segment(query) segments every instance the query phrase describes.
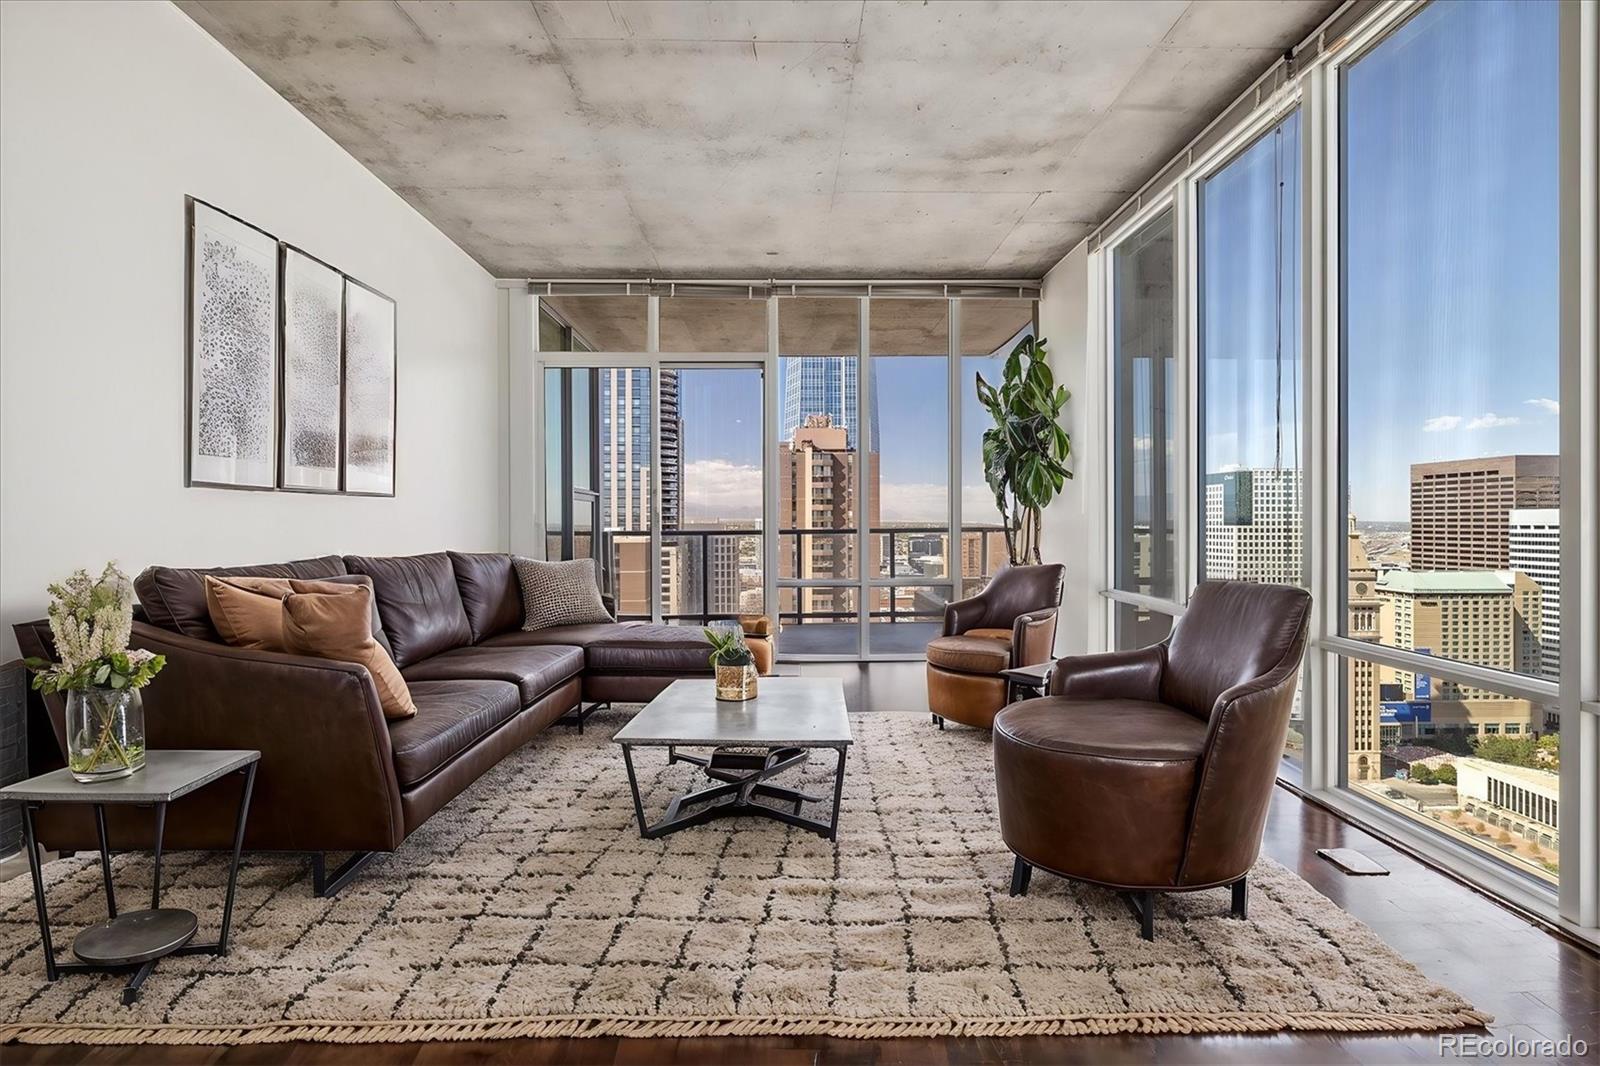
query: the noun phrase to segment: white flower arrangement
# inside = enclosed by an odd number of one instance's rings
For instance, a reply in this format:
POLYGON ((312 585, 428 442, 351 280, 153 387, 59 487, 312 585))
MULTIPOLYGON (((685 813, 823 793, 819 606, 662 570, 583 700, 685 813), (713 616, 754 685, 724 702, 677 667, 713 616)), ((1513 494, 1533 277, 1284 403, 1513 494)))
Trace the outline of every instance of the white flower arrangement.
POLYGON ((48 589, 52 598, 48 613, 58 663, 32 657, 26 664, 35 674, 32 686, 43 691, 58 692, 96 688, 137 689, 147 685, 165 665, 165 658, 143 649, 129 649, 134 595, 130 580, 111 562, 96 581, 81 569, 48 589))

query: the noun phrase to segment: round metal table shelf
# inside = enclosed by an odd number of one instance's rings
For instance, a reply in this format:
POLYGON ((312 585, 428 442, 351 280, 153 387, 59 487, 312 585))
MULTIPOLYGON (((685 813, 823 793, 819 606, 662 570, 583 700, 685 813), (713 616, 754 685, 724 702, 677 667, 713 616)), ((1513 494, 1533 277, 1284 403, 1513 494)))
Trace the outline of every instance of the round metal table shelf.
POLYGON ((197 917, 187 909, 161 908, 126 912, 82 931, 74 940, 71 950, 83 963, 103 967, 139 965, 167 955, 187 944, 197 933, 197 917))

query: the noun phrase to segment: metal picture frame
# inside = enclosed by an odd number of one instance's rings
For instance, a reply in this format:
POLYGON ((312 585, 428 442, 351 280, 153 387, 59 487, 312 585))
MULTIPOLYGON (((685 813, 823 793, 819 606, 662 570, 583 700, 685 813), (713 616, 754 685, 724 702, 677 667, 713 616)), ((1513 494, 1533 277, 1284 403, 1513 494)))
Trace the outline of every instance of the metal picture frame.
POLYGON ((341 486, 346 495, 393 497, 396 493, 397 398, 397 306, 394 300, 378 290, 346 275, 344 280, 342 425, 341 486))
POLYGON ((185 438, 185 486, 273 491, 277 486, 281 358, 279 320, 280 285, 277 238, 195 197, 186 197, 185 438))
POLYGON ((331 265, 284 241, 281 245, 280 332, 282 339, 278 487, 286 491, 333 494, 341 491, 344 438, 344 275, 331 265))

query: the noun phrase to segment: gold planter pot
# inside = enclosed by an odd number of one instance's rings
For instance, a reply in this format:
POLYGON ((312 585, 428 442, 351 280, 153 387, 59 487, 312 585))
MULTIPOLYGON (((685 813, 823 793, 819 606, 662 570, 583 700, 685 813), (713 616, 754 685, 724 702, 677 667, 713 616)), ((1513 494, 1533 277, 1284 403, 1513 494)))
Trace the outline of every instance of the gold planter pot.
POLYGON ((756 698, 758 673, 753 663, 740 666, 729 666, 719 665, 715 666, 716 692, 716 699, 720 701, 746 701, 756 698))

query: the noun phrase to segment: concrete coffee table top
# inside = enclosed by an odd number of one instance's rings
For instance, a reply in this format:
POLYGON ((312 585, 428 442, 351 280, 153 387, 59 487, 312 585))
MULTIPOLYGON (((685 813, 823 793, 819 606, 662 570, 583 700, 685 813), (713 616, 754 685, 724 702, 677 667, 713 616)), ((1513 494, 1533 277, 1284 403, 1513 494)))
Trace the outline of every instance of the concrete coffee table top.
POLYGON ((681 679, 672 683, 612 738, 614 742, 627 745, 680 746, 847 747, 852 741, 841 683, 838 679, 766 676, 759 678, 757 699, 740 702, 715 700, 715 682, 711 679, 681 679))

